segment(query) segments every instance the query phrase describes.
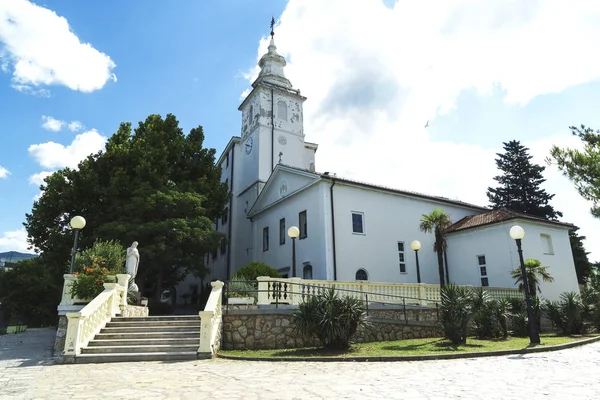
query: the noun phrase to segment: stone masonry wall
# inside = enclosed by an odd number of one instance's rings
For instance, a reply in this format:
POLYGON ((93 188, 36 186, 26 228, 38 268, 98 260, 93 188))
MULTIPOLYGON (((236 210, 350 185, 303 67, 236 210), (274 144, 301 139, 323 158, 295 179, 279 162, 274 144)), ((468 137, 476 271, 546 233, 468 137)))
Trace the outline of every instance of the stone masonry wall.
MULTIPOLYGON (((224 350, 237 349, 279 349, 308 347, 321 345, 317 338, 303 336, 298 333, 292 315, 293 310, 278 309, 262 310, 250 309, 244 310, 236 309, 223 315, 223 333, 221 346, 224 350)), ((440 337, 442 333, 435 323, 437 319, 435 310, 423 309, 407 310, 405 319, 403 310, 369 310, 369 315, 372 327, 359 330, 352 341, 359 343, 376 341, 397 340, 415 338, 440 337)))

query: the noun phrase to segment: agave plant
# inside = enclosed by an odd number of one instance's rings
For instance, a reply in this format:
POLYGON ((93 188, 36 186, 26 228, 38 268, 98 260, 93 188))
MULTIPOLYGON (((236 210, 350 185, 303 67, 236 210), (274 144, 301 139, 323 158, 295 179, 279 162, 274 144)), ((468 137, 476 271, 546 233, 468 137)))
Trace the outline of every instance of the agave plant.
POLYGON ((586 329, 583 318, 584 314, 584 304, 582 303, 580 295, 574 292, 562 293, 559 301, 545 301, 542 305, 542 311, 557 327, 561 329, 562 333, 566 335, 585 333, 586 329))
POLYGON ((365 327, 369 325, 366 314, 365 304, 360 300, 346 296, 340 298, 333 287, 320 294, 310 297, 300 304, 298 309, 293 315, 297 330, 302 334, 308 336, 315 335, 326 349, 346 349, 350 347, 351 339, 360 327, 365 327))
POLYGON ((491 339, 500 337, 507 338, 508 334, 509 302, 504 299, 500 301, 495 300, 490 297, 487 291, 480 287, 472 290, 471 297, 473 312, 472 320, 473 324, 473 333, 480 339, 491 339))
POLYGON ((450 284, 441 288, 440 293, 441 297, 440 316, 440 321, 446 338, 450 340, 454 345, 465 344, 468 331, 468 325, 473 312, 471 292, 467 288, 450 284))

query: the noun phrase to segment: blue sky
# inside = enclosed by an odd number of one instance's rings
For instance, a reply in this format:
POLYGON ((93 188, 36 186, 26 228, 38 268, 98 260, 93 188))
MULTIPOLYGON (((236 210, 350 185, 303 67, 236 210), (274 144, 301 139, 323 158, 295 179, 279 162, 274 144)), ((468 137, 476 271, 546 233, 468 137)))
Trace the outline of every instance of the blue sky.
MULTIPOLYGON (((287 60, 286 74, 307 98, 304 121, 307 140, 319 143, 317 169, 371 182, 488 205, 485 191, 497 173, 493 159, 504 141, 516 139, 530 147, 536 162, 543 163, 551 144, 578 145, 569 135, 568 125, 584 123, 600 129, 600 62, 588 52, 600 39, 600 7, 582 0, 514 3, 492 0, 484 5, 457 0, 447 2, 378 0, 349 2, 345 1, 256 0, 100 1, 53 0, 32 4, 25 0, 10 0, 0 6, 0 168, 9 171, 0 181, 0 250, 24 250, 21 225, 40 189, 32 182, 37 174, 76 164, 88 151, 97 151, 123 120, 136 123, 152 113, 175 113, 185 131, 200 124, 204 127, 207 145, 220 151, 240 127, 239 103, 257 73, 256 62, 265 49, 271 15, 277 19, 276 44, 287 60), (581 63, 584 54, 591 59, 581 63)), ((546 190, 557 195, 552 204, 565 214, 564 220, 579 225, 593 259, 600 260, 600 222, 589 216, 589 206, 553 166, 546 170, 546 190)))

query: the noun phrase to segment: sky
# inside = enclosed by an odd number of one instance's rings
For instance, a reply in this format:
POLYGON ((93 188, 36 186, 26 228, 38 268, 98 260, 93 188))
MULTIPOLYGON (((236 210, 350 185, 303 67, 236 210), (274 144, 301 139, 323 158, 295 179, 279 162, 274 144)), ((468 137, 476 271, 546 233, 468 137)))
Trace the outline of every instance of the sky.
POLYGON ((545 160, 552 145, 579 147, 578 140, 570 135, 569 126, 582 124, 600 129, 600 58, 594 50, 600 40, 600 2, 581 0, 444 0, 253 0, 103 1, 49 0, 35 3, 25 0, 1 0, 0 9, 0 250, 28 251, 22 222, 40 193, 39 186, 50 172, 74 166, 89 154, 97 152, 123 121, 137 122, 154 113, 176 115, 185 131, 202 124, 206 135, 205 145, 221 152, 231 137, 240 134, 241 114, 237 109, 258 73, 257 61, 266 51, 271 16, 276 17, 275 38, 278 52, 287 58, 286 75, 308 100, 304 104, 306 141, 319 143, 315 169, 358 180, 455 199, 487 206, 486 188, 495 185, 497 153, 502 152, 503 142, 519 140, 530 149, 536 163, 546 166, 544 189, 556 195, 551 204, 565 215, 562 220, 579 226, 592 261, 600 261, 600 221, 590 216, 590 203, 580 197, 569 180, 545 160))

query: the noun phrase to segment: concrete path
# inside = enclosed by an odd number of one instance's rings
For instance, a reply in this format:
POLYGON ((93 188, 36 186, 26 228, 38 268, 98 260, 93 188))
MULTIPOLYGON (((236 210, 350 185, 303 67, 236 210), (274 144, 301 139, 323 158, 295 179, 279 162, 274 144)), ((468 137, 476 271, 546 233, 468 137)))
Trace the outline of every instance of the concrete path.
POLYGON ((223 360, 203 360, 167 363, 157 362, 74 365, 53 365, 49 356, 54 332, 47 330, 30 330, 23 334, 0 336, 0 399, 204 399, 484 399, 575 399, 579 400, 600 399, 600 342, 585 346, 556 352, 488 358, 414 362, 378 363, 333 363, 299 362, 289 363, 247 362, 223 360))

